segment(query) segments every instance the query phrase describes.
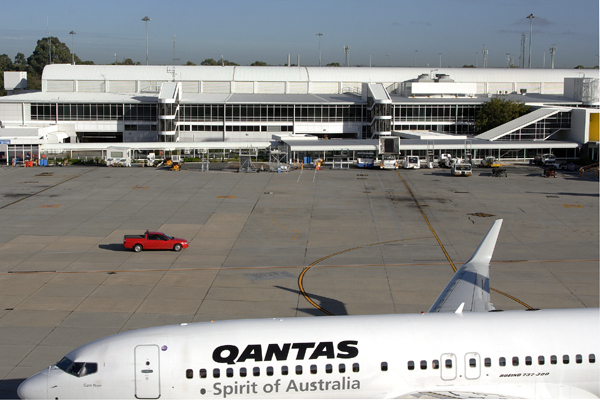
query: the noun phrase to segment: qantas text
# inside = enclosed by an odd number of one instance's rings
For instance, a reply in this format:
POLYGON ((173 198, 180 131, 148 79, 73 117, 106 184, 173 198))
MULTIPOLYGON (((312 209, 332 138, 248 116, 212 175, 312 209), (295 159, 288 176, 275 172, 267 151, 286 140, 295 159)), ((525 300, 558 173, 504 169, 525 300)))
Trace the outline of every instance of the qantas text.
POLYGON ((216 348, 213 352, 213 360, 218 363, 234 364, 252 360, 256 362, 277 360, 282 361, 288 360, 288 356, 292 353, 292 359, 298 360, 311 359, 318 359, 319 357, 347 359, 354 358, 358 355, 359 351, 357 347, 359 341, 348 340, 337 343, 337 347, 333 342, 309 342, 274 344, 268 344, 264 350, 262 344, 248 344, 242 352, 236 345, 223 345, 216 348))

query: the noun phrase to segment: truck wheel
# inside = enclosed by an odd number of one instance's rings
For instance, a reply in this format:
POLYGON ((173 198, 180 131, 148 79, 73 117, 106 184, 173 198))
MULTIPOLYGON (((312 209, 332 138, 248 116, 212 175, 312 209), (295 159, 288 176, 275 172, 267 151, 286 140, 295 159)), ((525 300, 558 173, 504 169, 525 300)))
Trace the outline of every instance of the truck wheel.
POLYGON ((182 245, 178 243, 179 244, 175 244, 173 248, 174 251, 178 252, 182 250, 182 245))
POLYGON ((136 252, 141 252, 143 248, 141 244, 135 244, 133 248, 133 251, 136 252))

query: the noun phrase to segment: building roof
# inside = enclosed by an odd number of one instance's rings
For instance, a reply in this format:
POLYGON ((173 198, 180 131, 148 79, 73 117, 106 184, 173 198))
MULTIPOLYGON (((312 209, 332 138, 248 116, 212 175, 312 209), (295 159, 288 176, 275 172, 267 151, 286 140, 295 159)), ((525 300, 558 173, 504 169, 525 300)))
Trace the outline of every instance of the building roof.
POLYGON ((315 82, 402 82, 417 78, 420 75, 434 73, 447 75, 456 82, 563 82, 565 77, 580 77, 583 71, 587 77, 600 78, 599 70, 595 69, 578 70, 572 69, 532 69, 510 68, 470 68, 384 67, 296 67, 274 66, 257 67, 245 66, 152 66, 92 65, 53 64, 45 66, 42 77, 43 80, 87 80, 108 81, 129 80, 154 81, 173 81, 172 69, 175 69, 175 81, 245 81, 249 82, 260 81, 315 82))

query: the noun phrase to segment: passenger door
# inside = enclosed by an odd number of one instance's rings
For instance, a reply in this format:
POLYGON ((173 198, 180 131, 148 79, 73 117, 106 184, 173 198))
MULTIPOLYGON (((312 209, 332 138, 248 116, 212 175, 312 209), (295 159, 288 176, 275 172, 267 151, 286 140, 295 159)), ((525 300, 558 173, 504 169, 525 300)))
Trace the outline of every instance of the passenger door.
POLYGON ((456 358, 455 354, 447 353, 442 355, 440 360, 441 362, 441 376, 442 380, 446 380, 446 381, 455 379, 457 374, 456 358))
POLYGON ((473 352, 471 353, 465 353, 465 375, 466 379, 479 379, 481 372, 480 357, 478 353, 473 352))
POLYGON ((160 375, 159 352, 159 347, 156 345, 141 345, 135 347, 135 355, 134 359, 135 367, 135 397, 139 399, 158 399, 160 396, 160 375))

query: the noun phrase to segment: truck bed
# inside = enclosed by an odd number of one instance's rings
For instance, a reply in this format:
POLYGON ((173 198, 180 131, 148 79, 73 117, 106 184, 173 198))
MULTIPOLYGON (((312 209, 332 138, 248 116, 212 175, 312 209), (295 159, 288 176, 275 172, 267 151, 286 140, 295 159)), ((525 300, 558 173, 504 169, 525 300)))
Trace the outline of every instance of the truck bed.
POLYGON ((144 239, 145 237, 145 235, 124 235, 124 239, 144 239))

